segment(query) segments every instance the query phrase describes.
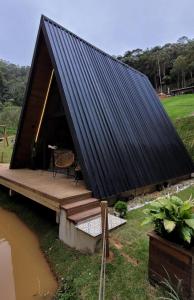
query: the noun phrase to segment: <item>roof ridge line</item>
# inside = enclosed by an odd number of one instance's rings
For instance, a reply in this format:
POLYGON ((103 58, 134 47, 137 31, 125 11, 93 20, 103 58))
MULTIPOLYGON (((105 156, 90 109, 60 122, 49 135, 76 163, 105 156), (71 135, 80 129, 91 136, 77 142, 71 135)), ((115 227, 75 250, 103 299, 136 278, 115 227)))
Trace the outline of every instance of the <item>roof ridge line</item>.
POLYGON ((109 54, 97 47, 92 44, 84 39, 80 37, 63 26, 51 19, 44 15, 41 15, 41 22, 46 21, 47 21, 58 27, 63 30, 70 34, 84 43, 88 45, 104 55, 107 56, 113 60, 121 64, 127 68, 128 68, 144 77, 148 77, 146 75, 132 67, 121 61, 113 56, 109 54))

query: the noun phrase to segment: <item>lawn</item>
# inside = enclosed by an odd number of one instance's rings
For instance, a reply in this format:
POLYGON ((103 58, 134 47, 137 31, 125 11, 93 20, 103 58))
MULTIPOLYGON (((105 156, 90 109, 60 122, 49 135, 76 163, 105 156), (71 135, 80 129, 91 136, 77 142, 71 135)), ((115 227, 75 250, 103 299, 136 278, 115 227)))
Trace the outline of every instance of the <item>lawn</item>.
MULTIPOLYGON (((28 201, 19 195, 14 197, 10 200, 6 191, 0 191, 0 206, 14 212, 36 233, 39 238, 41 249, 46 255, 54 272, 59 279, 60 287, 55 299, 60 300, 93 300, 98 299, 98 292, 101 258, 101 254, 89 255, 83 254, 72 249, 64 245, 58 238, 58 227, 55 223, 55 217, 52 212, 30 201, 28 201)), ((156 299, 162 294, 162 290, 152 287, 147 280, 148 248, 148 241, 147 232, 152 228, 149 226, 140 226, 144 217, 143 212, 143 208, 128 212, 127 219, 127 224, 112 232, 110 238, 111 250, 113 257, 111 261, 107 264, 106 279, 106 299, 125 300, 139 300, 156 299)), ((179 193, 183 199, 187 199, 192 193, 194 196, 194 187, 191 187, 179 193)))
POLYGON ((166 99, 161 101, 165 109, 172 120, 174 121, 178 118, 182 118, 193 115, 194 113, 194 94, 189 94, 185 95, 182 95, 178 96, 170 97, 166 99))
POLYGON ((167 98, 167 99, 162 101, 162 103, 166 111, 170 117, 177 131, 186 147, 192 158, 194 161, 194 94, 187 94, 189 95, 184 95, 167 98))
POLYGON ((187 117, 180 119, 175 120, 174 123, 176 129, 178 133, 186 147, 194 162, 194 116, 189 116, 191 117, 187 117))
POLYGON ((1 141, 0 144, 0 163, 8 163, 10 162, 13 149, 13 145, 14 143, 15 137, 14 135, 10 135, 8 138, 8 142, 9 144, 8 146, 4 144, 4 141, 1 141))

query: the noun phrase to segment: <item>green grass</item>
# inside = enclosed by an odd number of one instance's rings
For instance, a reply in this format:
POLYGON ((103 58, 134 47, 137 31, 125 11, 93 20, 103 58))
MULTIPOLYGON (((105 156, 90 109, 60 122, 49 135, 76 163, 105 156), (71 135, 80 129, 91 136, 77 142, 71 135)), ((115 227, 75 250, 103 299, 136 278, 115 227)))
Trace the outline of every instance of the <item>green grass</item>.
POLYGON ((3 144, 5 143, 1 141, 0 144, 0 163, 8 163, 10 162, 13 149, 13 141, 12 141, 15 137, 13 136, 8 138, 9 146, 3 144))
POLYGON ((176 129, 178 133, 186 147, 189 153, 193 160, 194 162, 194 116, 189 116, 191 117, 187 117, 180 119, 175 120, 174 123, 176 129))
POLYGON ((166 99, 161 101, 165 109, 170 117, 173 121, 177 119, 178 118, 183 118, 191 115, 194 114, 194 94, 188 94, 186 95, 182 95, 178 96, 170 97, 166 99))
POLYGON ((194 186, 192 186, 178 193, 179 197, 180 197, 184 200, 186 200, 190 198, 191 195, 193 199, 194 197, 194 186))
POLYGON ((10 136, 15 136, 16 135, 17 129, 15 128, 8 127, 7 130, 7 135, 10 136))
POLYGON ((194 160, 194 94, 187 94, 189 95, 184 95, 167 98, 167 99, 162 101, 162 103, 166 111, 170 117, 176 129, 187 149, 193 160, 194 160))

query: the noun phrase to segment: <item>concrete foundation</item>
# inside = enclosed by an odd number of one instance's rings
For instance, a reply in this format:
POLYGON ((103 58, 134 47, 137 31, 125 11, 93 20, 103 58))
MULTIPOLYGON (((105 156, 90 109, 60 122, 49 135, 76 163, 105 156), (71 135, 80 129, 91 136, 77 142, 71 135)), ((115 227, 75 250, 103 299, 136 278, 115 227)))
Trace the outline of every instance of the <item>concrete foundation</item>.
POLYGON ((95 237, 93 237, 83 232, 76 228, 74 223, 70 221, 66 218, 66 214, 65 210, 62 209, 60 213, 59 235, 59 239, 65 243, 65 244, 82 252, 91 253, 91 254, 99 250, 101 246, 101 236, 95 237))
MULTIPOLYGON (((133 197, 139 196, 143 194, 146 194, 151 193, 156 191, 158 187, 158 185, 162 185, 161 186, 165 183, 163 182, 159 182, 158 184, 154 184, 146 186, 131 190, 121 193, 121 196, 126 197, 135 196, 133 197)), ((191 174, 189 174, 176 178, 167 180, 166 183, 170 184, 168 185, 173 185, 184 180, 191 178, 191 174)))

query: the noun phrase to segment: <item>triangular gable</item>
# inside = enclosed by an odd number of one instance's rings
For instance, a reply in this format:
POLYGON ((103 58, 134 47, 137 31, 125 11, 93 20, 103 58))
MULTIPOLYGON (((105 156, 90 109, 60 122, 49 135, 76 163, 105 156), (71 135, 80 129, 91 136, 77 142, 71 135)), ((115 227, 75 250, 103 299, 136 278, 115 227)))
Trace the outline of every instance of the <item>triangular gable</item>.
POLYGON ((101 198, 139 187, 166 181, 170 179, 191 173, 193 169, 192 161, 163 108, 155 92, 146 76, 122 63, 81 39, 54 22, 43 16, 41 21, 33 63, 26 94, 26 98, 17 137, 15 149, 12 157, 11 168, 22 167, 22 156, 29 151, 36 129, 36 119, 40 117, 38 112, 45 92, 44 82, 48 83, 49 77, 53 68, 66 114, 67 119, 86 183, 96 196, 101 198), (31 138, 27 137, 27 133, 30 126, 34 126, 34 134, 30 128, 31 138), (27 117, 31 111, 37 111, 36 117, 27 117), (38 91, 33 96, 34 84, 38 91), (20 147, 23 139, 25 143, 24 148, 20 147))

